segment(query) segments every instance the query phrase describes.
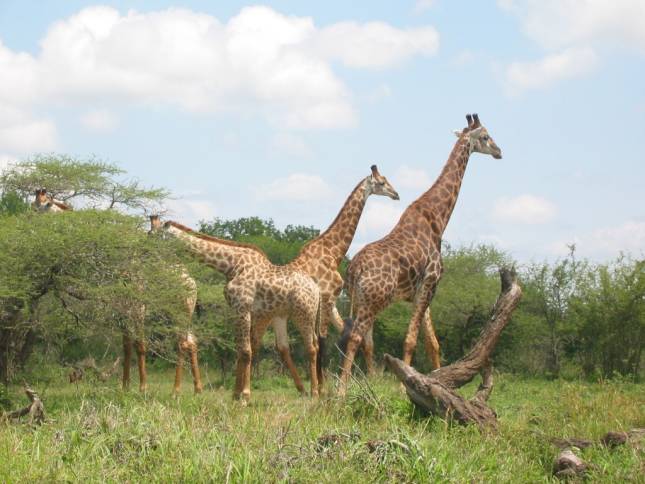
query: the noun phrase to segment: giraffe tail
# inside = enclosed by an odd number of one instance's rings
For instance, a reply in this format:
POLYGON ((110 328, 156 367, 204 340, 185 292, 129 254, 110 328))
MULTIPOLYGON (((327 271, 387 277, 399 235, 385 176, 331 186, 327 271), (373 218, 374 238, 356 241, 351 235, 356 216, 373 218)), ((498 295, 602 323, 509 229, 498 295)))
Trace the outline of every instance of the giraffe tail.
POLYGON ((318 349, 316 361, 316 370, 319 377, 322 373, 322 366, 326 356, 326 338, 321 336, 322 316, 322 296, 323 295, 319 294, 319 299, 316 318, 315 331, 315 336, 317 340, 318 344, 318 349))

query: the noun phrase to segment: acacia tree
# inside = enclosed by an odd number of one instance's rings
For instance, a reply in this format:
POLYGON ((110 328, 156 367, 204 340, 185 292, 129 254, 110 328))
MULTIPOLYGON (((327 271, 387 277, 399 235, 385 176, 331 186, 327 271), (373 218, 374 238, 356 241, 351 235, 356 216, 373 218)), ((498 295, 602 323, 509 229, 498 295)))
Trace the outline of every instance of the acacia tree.
POLYGON ((53 343, 64 334, 72 332, 78 336, 126 330, 137 331, 129 308, 143 303, 154 325, 145 325, 147 333, 174 333, 176 325, 184 316, 182 300, 187 295, 180 274, 176 269, 178 247, 175 243, 148 236, 142 229, 140 219, 110 211, 85 210, 48 216, 32 213, 3 217, 0 226, 0 355, 0 379, 7 382, 32 345, 35 333, 53 343), (49 310, 34 318, 37 308, 46 302, 49 310))
POLYGON ((95 158, 81 159, 62 154, 38 154, 12 165, 4 171, 0 177, 0 188, 4 194, 15 193, 25 201, 29 200, 36 189, 45 188, 51 196, 65 202, 77 202, 95 208, 116 208, 143 209, 150 205, 158 204, 169 196, 169 192, 162 188, 146 188, 137 180, 123 178, 125 171, 113 164, 95 158))

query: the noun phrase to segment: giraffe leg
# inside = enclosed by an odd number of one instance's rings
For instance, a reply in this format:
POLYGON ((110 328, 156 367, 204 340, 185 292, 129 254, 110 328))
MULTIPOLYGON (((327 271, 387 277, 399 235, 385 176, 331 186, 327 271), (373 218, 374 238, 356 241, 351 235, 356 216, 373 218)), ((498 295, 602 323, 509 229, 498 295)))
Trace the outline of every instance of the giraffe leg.
POLYGON ((308 356, 309 360, 310 371, 311 397, 315 398, 319 396, 319 387, 317 367, 317 361, 318 353, 317 342, 314 338, 314 334, 310 334, 306 346, 306 352, 308 356))
MULTIPOLYGON (((260 347, 261 347, 263 337, 268 327, 272 322, 272 318, 267 318, 254 322, 254 323, 251 329, 251 341, 253 366, 257 367, 259 364, 260 347)), ((257 376, 257 370, 256 373, 257 376)))
POLYGON ((177 348, 177 356, 175 376, 174 387, 173 391, 174 395, 178 395, 180 390, 183 367, 184 355, 185 338, 182 336, 180 336, 178 341, 177 348))
POLYGON ((193 375, 194 391, 196 393, 201 393, 203 390, 203 386, 199 367, 198 362, 198 351, 197 342, 194 338, 190 332, 187 337, 187 341, 189 342, 189 349, 191 369, 192 377, 193 375))
MULTIPOLYGON (((432 300, 442 271, 440 258, 438 259, 439 269, 427 273, 421 285, 418 289, 416 294, 413 314, 408 329, 404 344, 404 348, 403 361, 410 366, 411 359, 417 343, 419 328, 424 321, 426 313, 432 300)), ((433 353, 429 355, 433 362, 438 358, 438 353, 436 358, 433 353)), ((424 325, 424 332, 429 329, 424 325)))
POLYGON ((362 343, 363 354, 365 359, 367 370, 367 376, 373 376, 375 371, 374 368, 374 351, 373 330, 372 326, 366 333, 362 343))
POLYGON ((411 319, 408 328, 404 342, 403 349, 403 360, 406 364, 410 365, 413 354, 417 344, 418 334, 422 317, 425 310, 425 307, 421 309, 418 304, 415 308, 411 319))
POLYGON ((318 384, 319 388, 322 389, 325 381, 325 373, 324 366, 327 360, 327 341, 329 322, 341 332, 343 327, 343 322, 337 309, 334 300, 326 299, 322 301, 323 307, 321 308, 322 316, 318 340, 318 348, 317 352, 318 356, 317 372, 318 384))
MULTIPOLYGON (((316 399, 319 395, 319 387, 318 372, 319 368, 318 361, 318 339, 315 328, 317 323, 316 318, 317 318, 318 308, 316 307, 312 313, 303 312, 301 315, 294 317, 294 321, 297 326, 303 340, 305 347, 305 351, 309 361, 309 371, 311 391, 311 397, 316 399)), ((330 310, 327 314, 331 314, 330 310)))
POLYGON ((342 360, 341 368, 341 372, 338 390, 338 396, 345 396, 348 382, 351 375, 351 368, 358 348, 366 332, 372 327, 375 315, 373 311, 365 307, 359 307, 354 325, 349 335, 342 360))
POLYGON ((434 369, 438 369, 441 365, 440 358, 440 348, 438 340, 435 333, 432 321, 430 307, 428 307, 425 311, 422 324, 422 328, 424 336, 424 342, 426 354, 431 361, 434 369))
POLYGON ((273 325, 276 338, 276 347, 280 355, 283 362, 288 369, 296 387, 300 394, 305 394, 304 386, 300 378, 296 367, 291 357, 287 329, 287 318, 273 318, 273 325))
POLYGON ((122 386, 123 390, 127 390, 129 388, 130 378, 130 369, 132 354, 132 341, 129 335, 125 331, 123 334, 123 346, 124 358, 123 363, 122 386))
MULTIPOLYGON (((360 346, 363 352, 366 362, 368 374, 369 375, 373 374, 374 363, 373 362, 373 344, 372 331, 370 330, 366 335, 360 346)), ((331 319, 332 323, 341 335, 344 328, 344 323, 334 303, 333 306, 333 319, 331 319)), ((318 351, 323 351, 322 346, 318 351)))
POLYGON ((250 398, 250 370, 252 351, 250 338, 251 326, 251 318, 250 311, 241 315, 238 321, 236 338, 237 350, 236 379, 233 397, 236 401, 241 398, 245 404, 250 398))
POLYGON ((141 392, 145 392, 147 389, 147 375, 145 361, 145 343, 141 338, 135 342, 135 347, 137 354, 137 362, 138 366, 139 376, 140 383, 139 388, 141 392))

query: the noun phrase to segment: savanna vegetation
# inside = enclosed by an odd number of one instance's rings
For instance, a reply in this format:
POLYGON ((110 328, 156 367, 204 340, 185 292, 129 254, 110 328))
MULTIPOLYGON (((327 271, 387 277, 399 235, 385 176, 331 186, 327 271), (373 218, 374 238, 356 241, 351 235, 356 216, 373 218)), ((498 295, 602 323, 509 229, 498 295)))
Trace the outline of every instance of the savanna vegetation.
MULTIPOLYGON (((82 160, 56 155, 32 157, 0 175, 0 406, 9 409, 24 405, 23 380, 39 391, 49 419, 38 429, 0 421, 0 481, 139 480, 143 475, 159 481, 395 481, 490 480, 531 482, 548 479, 555 450, 549 438, 574 436, 595 439, 608 431, 645 427, 645 392, 642 382, 645 339, 645 261, 626 255, 610 262, 598 263, 578 258, 573 245, 568 256, 557 261, 520 264, 494 246, 453 247, 444 242, 445 271, 431 308, 445 364, 465 355, 487 321, 499 289, 498 267, 516 265, 524 297, 500 337, 493 358, 498 380, 489 402, 500 418, 497 434, 451 425, 440 419, 419 415, 387 372, 373 380, 356 379, 346 400, 335 399, 331 380, 326 397, 316 402, 297 398, 267 335, 259 355, 252 407, 244 409, 229 401, 234 359, 233 317, 222 296, 223 277, 193 260, 176 242, 148 235, 144 213, 156 212, 170 193, 130 179, 116 166, 96 159, 82 160), (121 354, 120 337, 124 330, 135 331, 129 308, 139 303, 146 306, 145 332, 153 376, 148 394, 122 393, 115 379, 104 383, 90 377, 71 386, 66 379, 71 366, 89 355, 105 365, 121 354), (170 398, 176 332, 190 329, 198 336, 206 392, 193 396, 187 388, 179 399, 170 398), (58 214, 38 214, 29 209, 34 189, 42 187, 75 209, 58 214), (182 263, 199 284, 196 316, 188 322, 180 306, 186 290, 175 268, 182 263)), ((276 227, 273 221, 253 218, 203 221, 198 229, 214 236, 255 243, 277 264, 291 260, 306 241, 318 235, 317 228, 298 226, 276 227)), ((584 457, 596 465, 588 474, 595 480, 639 480, 645 470, 643 447, 626 446, 611 452, 597 446, 585 450, 584 457)), ((378 316, 374 334, 376 354, 400 355, 411 307, 397 302, 378 316)), ((420 344, 412 364, 421 371, 431 370, 420 344)), ((305 362, 296 331, 291 334, 294 361, 305 362)), ((342 296, 337 303, 342 315, 349 313, 349 302, 342 296)), ((332 351, 327 366, 334 373, 339 357, 332 351)))

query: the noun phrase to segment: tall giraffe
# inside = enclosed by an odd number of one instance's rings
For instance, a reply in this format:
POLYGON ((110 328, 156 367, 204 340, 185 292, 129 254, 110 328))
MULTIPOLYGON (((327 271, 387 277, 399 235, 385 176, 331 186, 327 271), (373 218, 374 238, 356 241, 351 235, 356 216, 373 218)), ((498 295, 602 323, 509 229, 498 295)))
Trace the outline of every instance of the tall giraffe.
MULTIPOLYGON (((183 286, 187 290, 187 294, 183 301, 187 319, 188 327, 187 332, 178 334, 177 355, 174 388, 174 393, 178 394, 180 390, 183 367, 184 356, 186 351, 188 354, 193 378, 194 392, 201 393, 203 388, 198 362, 197 351, 197 341, 190 328, 197 301, 197 285, 195 281, 189 274, 185 266, 177 264, 174 268, 178 270, 183 286)), ((150 215, 150 234, 154 234, 160 232, 162 228, 161 221, 159 215, 150 215)))
POLYGON ((195 232, 187 227, 172 221, 164 223, 164 231, 186 243, 190 251, 197 255, 202 261, 224 275, 227 281, 224 291, 225 298, 238 317, 236 342, 237 350, 236 380, 233 396, 235 400, 241 398, 246 402, 250 397, 250 384, 252 349, 251 334, 254 327, 266 327, 266 322, 275 318, 290 319, 296 324, 302 336, 309 361, 309 368, 311 380, 311 396, 318 396, 317 359, 318 346, 316 328, 320 314, 320 292, 317 285, 310 276, 303 272, 290 267, 273 265, 260 249, 252 245, 220 239, 195 232))
POLYGON ((432 355, 434 367, 439 367, 439 345, 434 332, 428 308, 442 273, 441 246, 442 236, 455 206, 470 155, 474 152, 488 154, 497 160, 502 157, 500 150, 475 114, 466 116, 469 126, 455 133, 458 138, 444 168, 432 187, 407 208, 394 228, 387 236, 364 247, 353 259, 348 269, 347 284, 356 312, 356 318, 351 330, 340 344, 345 356, 342 363, 339 390, 339 394, 344 394, 357 348, 365 334, 372 327, 377 314, 393 301, 399 299, 415 302, 404 345, 404 362, 410 363, 420 325, 423 329, 428 353, 432 355))
MULTIPOLYGON (((399 200, 399 195, 386 178, 380 174, 376 165, 372 165, 370 175, 360 181, 350 194, 333 222, 322 234, 310 241, 301 249, 297 257, 286 266, 308 273, 319 285, 321 297, 321 321, 319 341, 319 359, 324 360, 328 324, 332 323, 342 333, 343 322, 336 308, 336 300, 343 287, 343 280, 338 269, 352 242, 358 224, 369 196, 374 195, 386 196, 394 200, 399 200)), ((286 329, 286 320, 276 317, 272 322, 276 335, 276 345, 279 353, 292 374, 295 370, 290 354, 286 329)), ((368 332, 364 346, 365 358, 370 372, 372 367, 372 355, 371 332, 368 332)), ((259 327, 253 333, 254 354, 258 346, 265 328, 259 327)), ((321 386, 323 378, 322 365, 318 364, 318 379, 321 386)), ((302 391, 302 384, 295 378, 297 388, 302 391)))
POLYGON ((52 197, 48 195, 45 188, 41 188, 36 190, 35 191, 35 200, 32 202, 31 207, 34 210, 40 212, 49 212, 54 213, 66 211, 71 210, 70 206, 62 202, 56 200, 52 197))

